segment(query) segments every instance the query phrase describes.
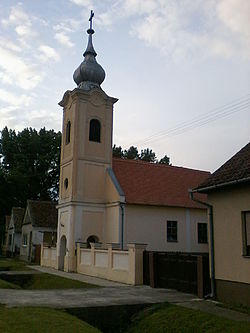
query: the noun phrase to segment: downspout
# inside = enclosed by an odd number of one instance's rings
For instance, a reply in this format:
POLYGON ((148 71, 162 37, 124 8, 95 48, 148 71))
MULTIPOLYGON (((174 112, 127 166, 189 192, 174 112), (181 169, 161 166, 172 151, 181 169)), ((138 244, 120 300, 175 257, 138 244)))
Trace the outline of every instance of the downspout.
POLYGON ((189 190, 189 193, 190 199, 198 203, 207 207, 208 209, 209 228, 210 232, 209 231, 210 241, 210 256, 211 260, 210 264, 211 270, 211 294, 206 296, 208 297, 215 298, 215 274, 214 247, 214 234, 213 215, 213 206, 205 202, 199 200, 195 198, 193 194, 194 192, 191 190, 189 190))
POLYGON ((124 248, 124 207, 123 203, 120 203, 121 213, 121 250, 125 249, 124 248))

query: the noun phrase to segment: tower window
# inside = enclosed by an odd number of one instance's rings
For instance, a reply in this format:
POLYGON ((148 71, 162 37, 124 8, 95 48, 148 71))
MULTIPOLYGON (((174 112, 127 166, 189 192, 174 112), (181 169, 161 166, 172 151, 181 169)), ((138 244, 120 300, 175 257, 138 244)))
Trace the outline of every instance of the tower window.
POLYGON ((90 122, 89 133, 89 141, 100 142, 101 132, 101 125, 99 121, 100 120, 94 119, 93 118, 90 122))
POLYGON ((66 127, 66 142, 65 140, 66 144, 66 145, 70 143, 70 135, 71 127, 71 123, 72 122, 68 121, 66 127))
POLYGON ((67 177, 64 181, 64 187, 66 191, 68 187, 68 179, 67 177))

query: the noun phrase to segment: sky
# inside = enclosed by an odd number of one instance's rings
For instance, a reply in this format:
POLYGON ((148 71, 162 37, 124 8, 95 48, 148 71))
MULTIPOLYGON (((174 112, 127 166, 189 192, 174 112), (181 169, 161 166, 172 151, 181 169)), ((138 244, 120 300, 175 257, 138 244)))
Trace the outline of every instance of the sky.
POLYGON ((27 127, 39 129, 44 126, 48 129, 61 130, 62 124, 62 109, 58 104, 66 90, 73 90, 76 86, 72 77, 75 70, 83 60, 82 54, 86 50, 90 10, 94 9, 93 27, 95 31, 93 42, 97 55, 97 61, 105 69, 106 77, 101 88, 109 95, 119 99, 114 108, 114 124, 113 143, 127 150, 132 144, 140 149, 151 148, 159 158, 168 155, 173 165, 181 166, 213 172, 250 141, 250 0, 64 0, 0 0, 0 130, 6 126, 19 131, 27 127))

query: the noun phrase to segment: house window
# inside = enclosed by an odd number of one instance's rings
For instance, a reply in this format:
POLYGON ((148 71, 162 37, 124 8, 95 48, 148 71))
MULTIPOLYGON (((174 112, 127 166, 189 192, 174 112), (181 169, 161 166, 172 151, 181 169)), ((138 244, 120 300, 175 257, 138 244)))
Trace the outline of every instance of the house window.
POLYGON ((101 136, 101 125, 99 121, 100 120, 94 119, 93 118, 90 122, 89 131, 89 141, 100 142, 101 136))
POLYGON ((250 256, 250 211, 246 211, 248 212, 242 212, 242 227, 243 245, 243 255, 248 256, 250 256))
POLYGON ((72 122, 68 121, 66 127, 66 140, 65 141, 66 145, 70 143, 70 137, 71 127, 71 123, 72 122))
POLYGON ((204 244, 208 243, 207 234, 207 223, 198 223, 197 225, 198 239, 198 243, 200 243, 204 244))
POLYGON ((24 234, 22 240, 22 244, 26 246, 27 246, 27 234, 24 234))
POLYGON ((177 221, 167 221, 167 241, 170 242, 177 242, 177 221))

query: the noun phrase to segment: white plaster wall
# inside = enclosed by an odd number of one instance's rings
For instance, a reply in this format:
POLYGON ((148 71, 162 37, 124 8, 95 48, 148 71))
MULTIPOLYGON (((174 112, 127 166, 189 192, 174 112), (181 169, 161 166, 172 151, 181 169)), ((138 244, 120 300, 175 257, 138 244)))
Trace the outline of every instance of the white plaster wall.
POLYGON ((115 206, 107 207, 106 212, 106 222, 105 226, 106 242, 109 243, 118 243, 119 241, 119 214, 120 206, 118 205, 115 206))
POLYGON ((207 222, 207 214, 206 209, 191 209, 167 207, 159 207, 139 205, 126 205, 125 210, 124 231, 125 243, 148 243, 147 250, 162 251, 198 252, 208 252, 208 244, 199 244, 197 237, 197 222, 207 222), (167 242, 167 220, 173 220, 178 222, 178 242, 167 242))

